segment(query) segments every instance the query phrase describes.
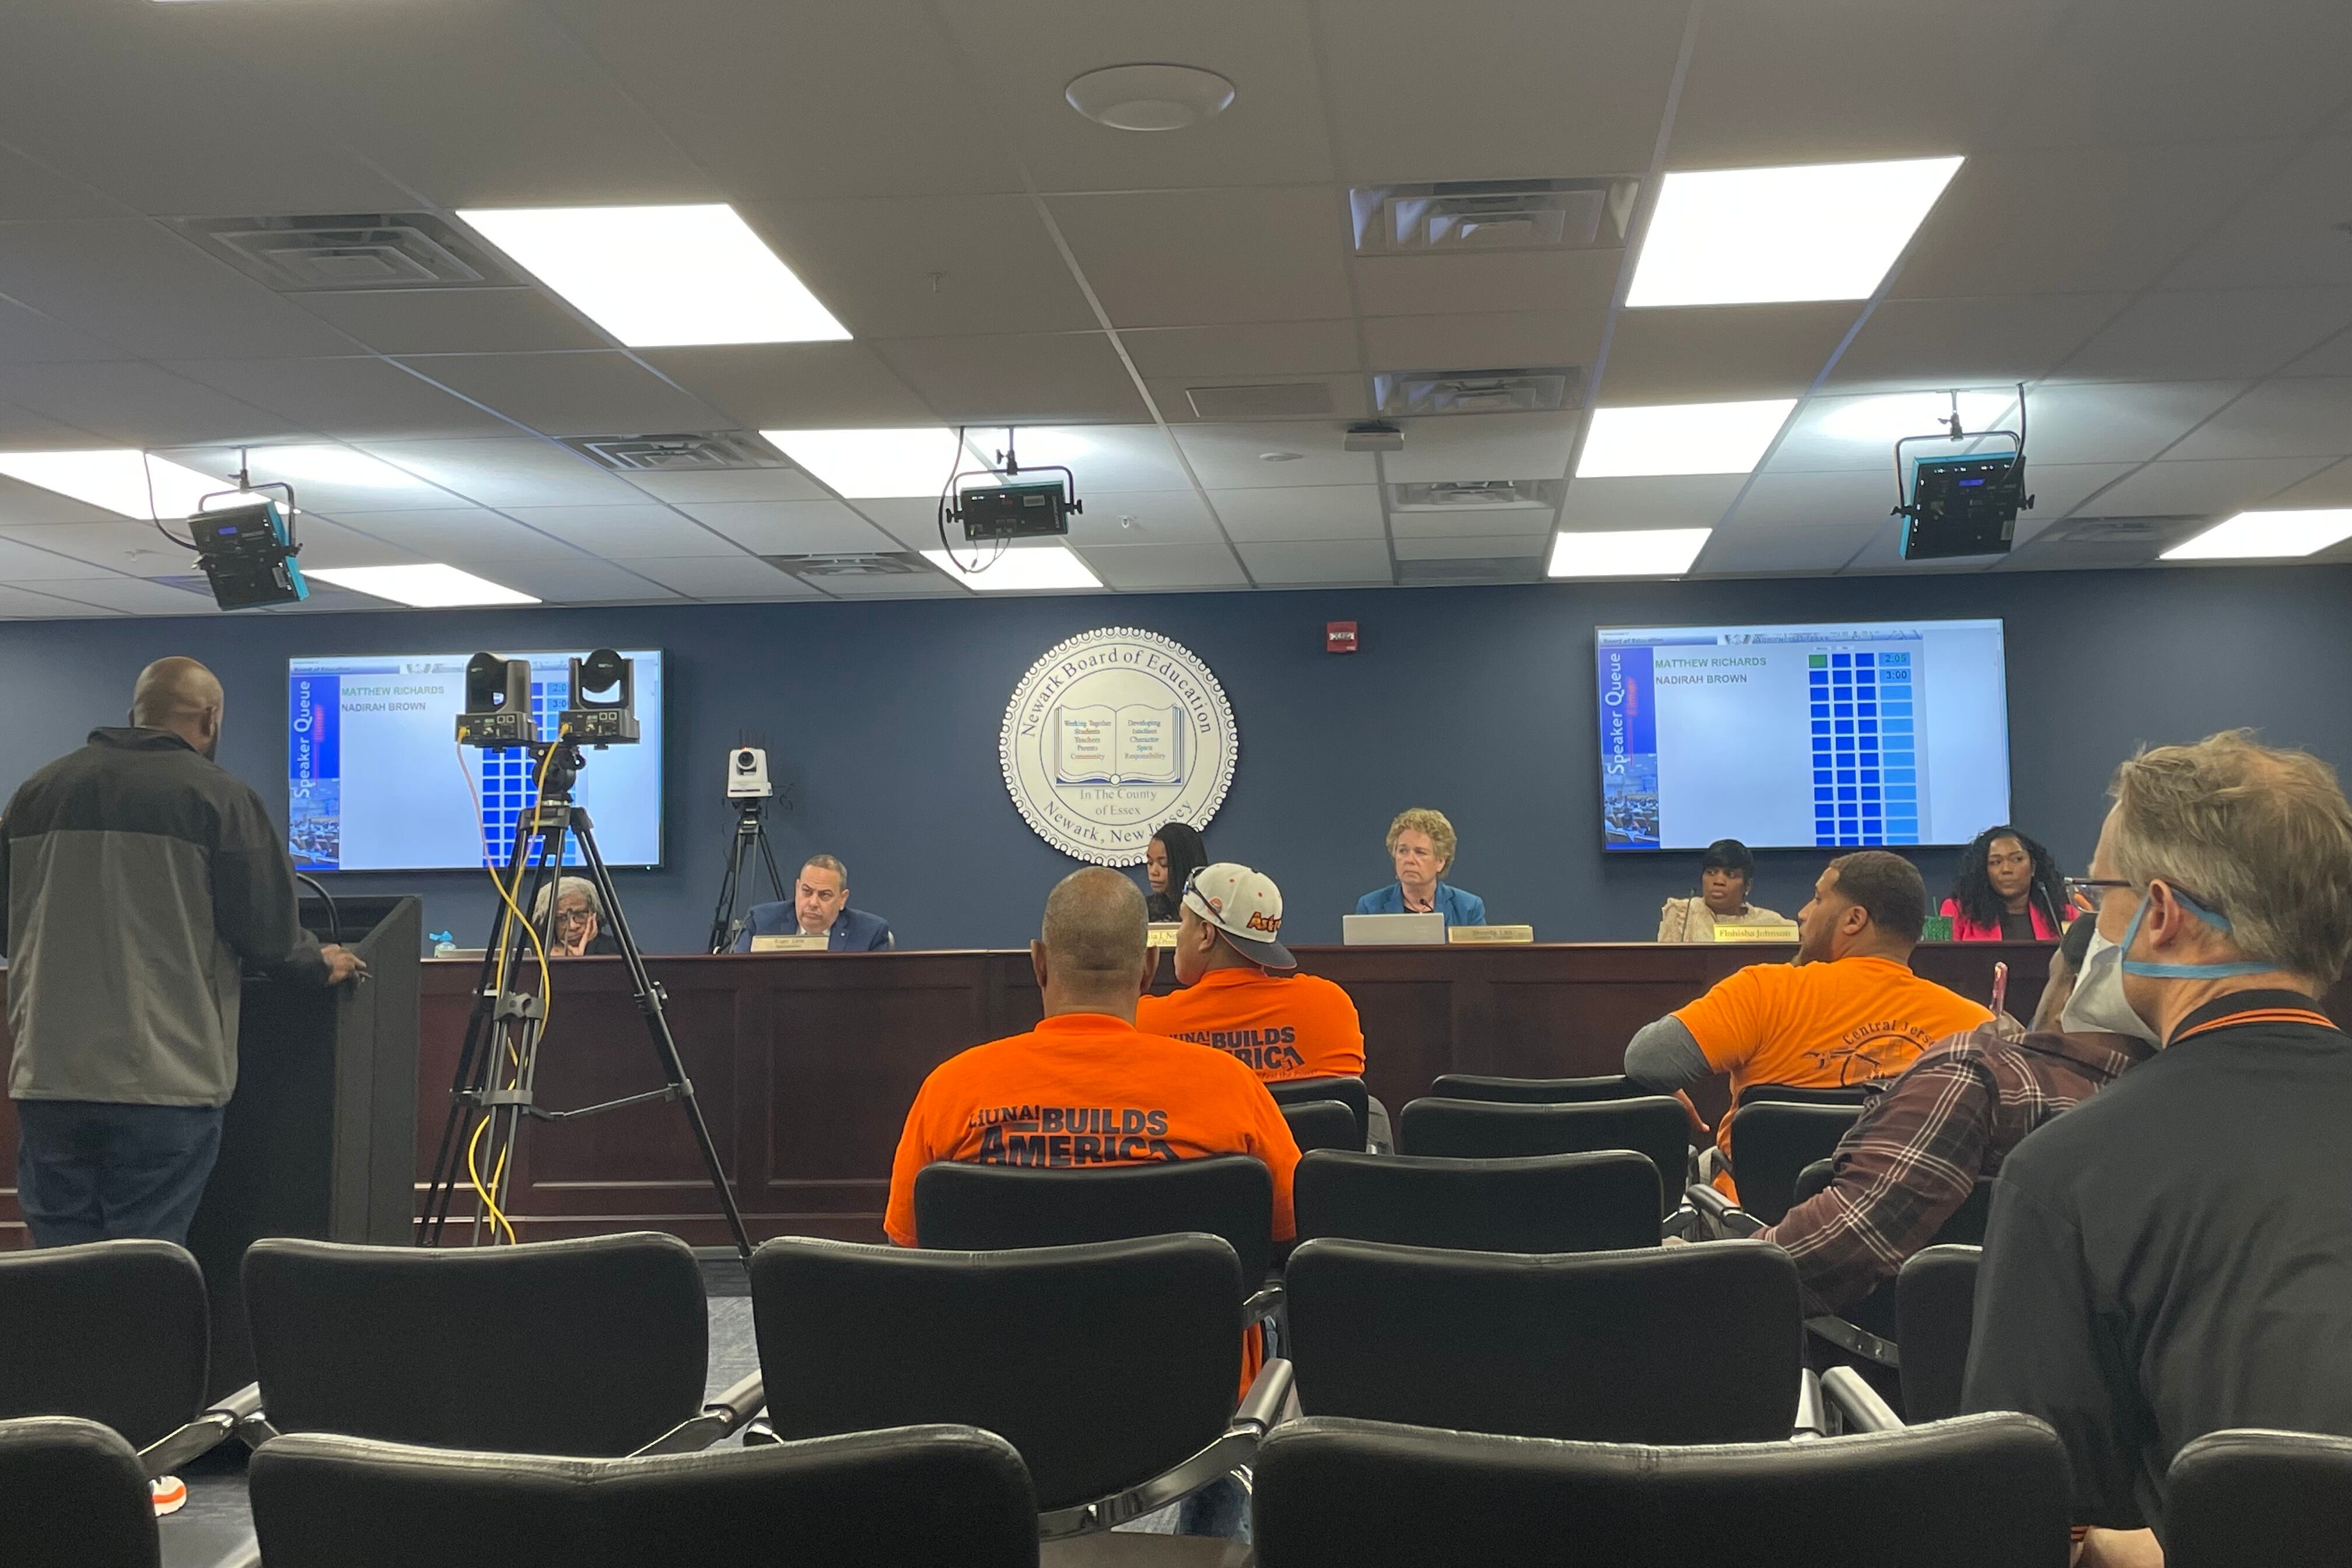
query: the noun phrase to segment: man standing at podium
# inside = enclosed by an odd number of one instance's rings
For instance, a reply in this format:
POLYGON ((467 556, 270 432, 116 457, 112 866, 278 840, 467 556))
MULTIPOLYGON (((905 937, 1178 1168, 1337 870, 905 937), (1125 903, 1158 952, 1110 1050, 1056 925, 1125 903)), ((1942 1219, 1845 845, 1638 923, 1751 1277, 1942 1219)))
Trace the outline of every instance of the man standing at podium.
POLYGON ((93 730, 85 747, 48 764, 22 784, 0 818, 0 948, 8 957, 8 1018, 15 1043, 8 1086, 20 1127, 17 1175, 21 1206, 36 1247, 131 1237, 184 1242, 218 1150, 224 1110, 236 1084, 241 972, 247 963, 298 984, 341 984, 365 967, 341 946, 322 946, 301 927, 287 841, 255 791, 215 763, 224 704, 220 682, 196 660, 172 657, 149 665, 136 680, 129 727, 93 730))

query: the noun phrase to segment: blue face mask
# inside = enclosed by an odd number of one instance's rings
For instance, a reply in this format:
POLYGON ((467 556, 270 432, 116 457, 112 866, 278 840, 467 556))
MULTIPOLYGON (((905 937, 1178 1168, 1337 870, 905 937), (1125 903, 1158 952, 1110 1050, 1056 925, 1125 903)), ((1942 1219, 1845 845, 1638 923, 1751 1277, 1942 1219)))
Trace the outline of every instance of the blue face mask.
MULTIPOLYGON (((2217 978, 2271 973, 2279 966, 2272 963, 2253 960, 2208 963, 2160 963, 2133 960, 2128 956, 2149 905, 2144 897, 2118 949, 2125 955, 2120 962, 2120 972, 2142 977, 2196 979, 2217 978)), ((2217 911, 2207 910, 2176 888, 2172 889, 2174 900, 2193 916, 2225 933, 2231 929, 2229 920, 2217 911)))

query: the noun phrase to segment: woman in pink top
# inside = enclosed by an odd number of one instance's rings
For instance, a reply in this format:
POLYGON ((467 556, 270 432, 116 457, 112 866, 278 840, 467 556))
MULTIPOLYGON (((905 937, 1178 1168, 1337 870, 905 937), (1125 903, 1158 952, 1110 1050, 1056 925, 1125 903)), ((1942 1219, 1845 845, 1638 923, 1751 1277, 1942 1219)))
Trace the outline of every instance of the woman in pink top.
POLYGON ((1982 831, 1963 851, 1952 892, 1943 902, 1939 913, 1952 918, 1954 941, 2055 941, 2063 933, 2064 906, 2061 875, 2048 849, 2012 826, 2002 825, 1982 831))

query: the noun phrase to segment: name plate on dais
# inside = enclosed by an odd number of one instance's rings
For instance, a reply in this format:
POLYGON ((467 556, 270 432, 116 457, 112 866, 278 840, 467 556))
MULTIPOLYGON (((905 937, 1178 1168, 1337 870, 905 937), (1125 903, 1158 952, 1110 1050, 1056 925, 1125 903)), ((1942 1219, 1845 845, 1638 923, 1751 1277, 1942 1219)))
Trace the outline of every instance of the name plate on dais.
POLYGON ((1796 924, 1718 925, 1714 926, 1714 940, 1718 942, 1794 942, 1799 940, 1800 931, 1796 924))
POLYGON ((1507 924, 1503 925, 1454 925, 1448 928, 1447 940, 1450 944, 1497 943, 1532 943, 1534 940, 1533 927, 1527 924, 1507 924))
POLYGON ((1140 864, 1160 826, 1174 821, 1205 827, 1221 805, 1234 774, 1238 744, 1233 713, 1221 686, 1203 662, 1187 648, 1155 632, 1111 626, 1076 636, 1052 648, 1025 673, 1007 705, 1000 737, 1001 765, 1012 801, 1034 831, 1051 846, 1080 860, 1121 867, 1140 864))
POLYGON ((1181 922, 1154 922, 1147 925, 1147 949, 1172 949, 1176 946, 1177 935, 1181 928, 1181 922))
POLYGON ((756 934, 751 938, 751 950, 756 952, 824 952, 829 950, 829 934, 786 933, 782 934, 756 934))

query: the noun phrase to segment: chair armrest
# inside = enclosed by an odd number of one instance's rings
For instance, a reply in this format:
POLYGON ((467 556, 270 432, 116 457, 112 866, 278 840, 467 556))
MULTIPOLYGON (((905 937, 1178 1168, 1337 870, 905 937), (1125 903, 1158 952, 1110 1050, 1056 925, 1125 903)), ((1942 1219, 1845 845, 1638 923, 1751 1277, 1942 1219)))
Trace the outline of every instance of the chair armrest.
POLYGON ((1295 1371, 1291 1361, 1276 1358, 1265 1362, 1229 1423, 1229 1430, 1253 1430, 1261 1436, 1283 1420, 1295 1389, 1295 1371))
POLYGON ((1841 1317, 1831 1315, 1808 1317, 1805 1321, 1806 1330, 1842 1350, 1891 1369, 1899 1368, 1901 1362, 1899 1347, 1895 1342, 1871 1332, 1841 1317))
POLYGON ((755 1372, 707 1403, 699 1415, 681 1423, 636 1452, 638 1456, 700 1451, 735 1432, 766 1407, 761 1375, 755 1372))
POLYGON ((1762 1224, 1736 1205, 1710 1184, 1693 1184, 1685 1188, 1685 1200, 1718 1234, 1737 1237, 1753 1237, 1765 1228, 1762 1224))
POLYGON ((1244 1326, 1252 1325, 1276 1316, 1284 1307, 1284 1288, 1279 1280, 1269 1280, 1244 1302, 1244 1326))
POLYGON ((1881 1433, 1904 1429, 1906 1424, 1879 1394, 1853 1367, 1838 1366, 1821 1374, 1821 1390, 1849 1432, 1881 1433))
POLYGON ((1809 1368, 1801 1371, 1795 1415, 1792 1423, 1791 1440, 1801 1441, 1824 1437, 1828 1433, 1826 1411, 1820 1377, 1809 1368))
POLYGON ((240 1426, 258 1413, 261 1394, 257 1382, 234 1392, 184 1425, 139 1452, 141 1461, 150 1479, 173 1473, 184 1463, 213 1449, 237 1433, 240 1426))
POLYGON ((1261 1436, 1284 1415, 1292 1397, 1294 1375, 1290 1362, 1278 1358, 1266 1361, 1223 1433, 1212 1443, 1163 1473, 1138 1486, 1080 1504, 1040 1513, 1038 1521, 1040 1540, 1050 1541, 1106 1531, 1173 1504, 1254 1461, 1261 1436))

